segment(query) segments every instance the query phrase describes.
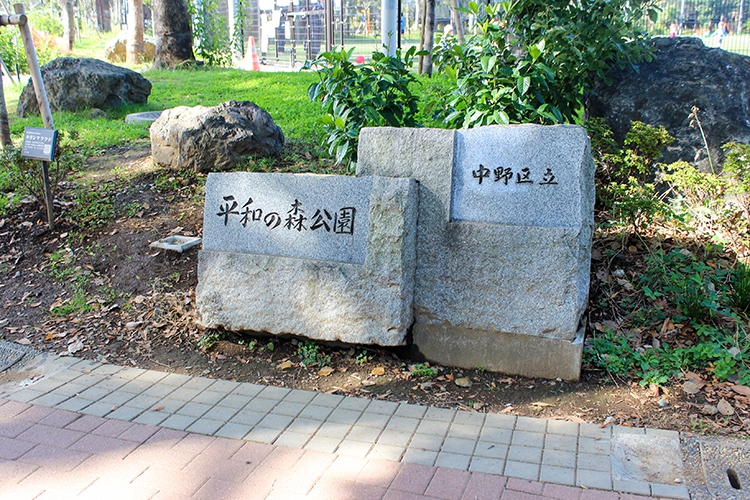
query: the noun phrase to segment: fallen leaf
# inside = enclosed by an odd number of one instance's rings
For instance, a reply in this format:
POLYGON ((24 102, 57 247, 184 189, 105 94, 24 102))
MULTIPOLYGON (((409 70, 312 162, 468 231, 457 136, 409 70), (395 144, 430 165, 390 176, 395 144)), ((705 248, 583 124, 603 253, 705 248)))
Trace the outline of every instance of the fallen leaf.
POLYGON ((158 406, 154 408, 153 407, 153 411, 160 411, 164 409, 164 408, 163 404, 162 406, 158 406))
POLYGON ((371 373, 374 376, 382 376, 385 374, 385 370, 383 367, 379 366, 372 369, 371 373))
POLYGON ((544 408, 549 407, 554 405, 544 402, 534 402, 529 405, 539 407, 541 408, 544 408))
POLYGON ((82 340, 81 339, 77 339, 77 340, 68 346, 67 351, 71 354, 75 353, 83 349, 84 345, 82 340))
POLYGON ((584 424, 585 422, 584 420, 579 417, 575 416, 568 416, 567 419, 568 420, 572 422, 580 424, 584 424))
POLYGON ((467 388, 472 386, 472 383, 470 379, 466 377, 459 377, 461 378, 456 378, 454 382, 457 386, 467 388))
POLYGON ((31 341, 27 338, 24 338, 16 340, 16 343, 23 345, 30 345, 31 343, 31 341))
POLYGON ((506 414, 510 413, 515 409, 511 406, 509 406, 498 412, 501 414, 506 414))
POLYGON ((46 333, 45 340, 43 341, 47 342, 54 338, 55 334, 53 333, 48 333, 47 335, 46 333))
POLYGON ((705 405, 701 410, 702 415, 711 416, 716 415, 719 411, 717 407, 712 405, 705 405))
POLYGON ((609 425, 614 425, 616 424, 616 420, 613 416, 608 416, 598 427, 603 428, 609 425))
POLYGON ((733 391, 741 395, 745 396, 750 397, 750 387, 745 386, 741 385, 733 385, 731 388, 733 391))
POLYGON ((734 414, 734 408, 726 400, 722 398, 717 405, 717 408, 720 413, 725 416, 730 416, 734 414))
POLYGON ((294 365, 294 363, 288 360, 279 364, 276 368, 282 370, 286 370, 292 368, 294 365))
POLYGON ((376 385, 376 383, 372 381, 368 380, 364 380, 361 382, 362 386, 368 387, 376 385))
POLYGON ((695 383, 695 382, 688 380, 682 384, 682 388, 685 393, 690 394, 696 394, 701 391, 699 390, 703 387, 702 386, 695 383))
POLYGON ((127 322, 125 326, 127 329, 132 330, 136 328, 142 324, 144 322, 140 321, 129 321, 131 322, 127 322))
POLYGON ((323 376, 321 377, 326 377, 328 376, 335 371, 332 367, 323 367, 318 371, 318 375, 323 376))

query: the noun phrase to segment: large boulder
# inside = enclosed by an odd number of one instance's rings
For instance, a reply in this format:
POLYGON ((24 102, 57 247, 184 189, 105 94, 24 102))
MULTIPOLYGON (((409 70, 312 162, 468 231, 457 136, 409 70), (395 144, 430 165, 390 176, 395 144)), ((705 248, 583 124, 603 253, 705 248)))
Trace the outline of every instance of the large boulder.
MULTIPOLYGON (((139 73, 95 59, 85 58, 80 59, 64 57, 56 59, 43 66, 41 71, 51 111, 75 111, 87 108, 109 109, 127 104, 147 102, 152 86, 150 82, 139 73)), ((29 80, 20 97, 17 110, 19 116, 23 117, 33 114, 40 114, 32 83, 29 80)))
POLYGON ((691 126, 691 111, 694 105, 699 108, 698 118, 705 134, 714 164, 721 165, 724 157, 721 146, 730 141, 750 143, 750 58, 715 48, 707 48, 699 38, 654 38, 655 57, 653 61, 641 65, 638 72, 630 68, 613 70, 608 76, 615 82, 611 87, 602 82, 595 86, 588 100, 587 110, 590 117, 604 117, 613 130, 617 139, 623 139, 633 120, 656 126, 663 125, 676 140, 664 150, 662 160, 667 163, 683 160, 696 164, 705 172, 710 168, 701 132, 697 126, 691 126))
POLYGON ((250 101, 229 101, 210 108, 202 106, 190 107, 182 106, 163 111, 158 119, 150 126, 151 148, 152 156, 155 163, 175 169, 186 168, 201 172, 229 170, 247 158, 278 155, 284 143, 283 133, 267 112, 250 101))
MULTIPOLYGON (((128 31, 121 31, 116 38, 110 41, 105 45, 104 56, 110 63, 121 63, 126 61, 128 31)), ((153 37, 144 37, 144 53, 143 57, 144 61, 153 61, 155 50, 155 42, 153 37)))

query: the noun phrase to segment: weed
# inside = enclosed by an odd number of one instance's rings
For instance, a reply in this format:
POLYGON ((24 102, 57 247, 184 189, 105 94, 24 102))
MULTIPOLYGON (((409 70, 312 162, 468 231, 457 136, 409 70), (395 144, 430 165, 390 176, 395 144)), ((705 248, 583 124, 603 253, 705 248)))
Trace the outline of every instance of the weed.
POLYGON ((427 378, 430 379, 435 377, 438 373, 437 369, 431 367, 429 363, 425 362, 414 365, 411 371, 412 375, 423 378, 427 378))
POLYGON ((730 300, 734 308, 738 311, 744 313, 750 313, 750 266, 738 261, 732 272, 730 284, 731 288, 730 300))
POLYGON ((51 314, 58 317, 67 316, 74 313, 84 313, 91 310, 92 306, 89 302, 85 292, 85 287, 89 280, 84 276, 81 275, 76 277, 72 284, 73 297, 64 304, 60 306, 53 307, 51 310, 51 314))
POLYGON ((226 339, 226 332, 212 329, 203 333, 198 342, 198 347, 204 351, 207 351, 213 347, 217 342, 226 339))
POLYGON ((356 355, 355 360, 355 364, 359 365, 363 365, 372 361, 373 359, 373 355, 367 352, 369 351, 365 350, 364 350, 362 351, 356 355))
POLYGON ((312 365, 325 366, 331 363, 331 357, 321 352, 320 346, 313 342, 301 342, 298 347, 297 353, 304 365, 308 366, 312 365))

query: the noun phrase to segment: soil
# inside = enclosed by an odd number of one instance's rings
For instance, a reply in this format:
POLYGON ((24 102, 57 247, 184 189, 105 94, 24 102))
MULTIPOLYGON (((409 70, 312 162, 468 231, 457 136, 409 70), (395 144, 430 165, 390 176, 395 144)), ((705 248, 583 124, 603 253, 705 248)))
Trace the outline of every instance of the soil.
MULTIPOLYGON (((707 380, 703 390, 691 395, 676 387, 643 387, 633 380, 618 379, 586 366, 579 382, 532 379, 447 366, 428 366, 409 348, 389 349, 336 344, 315 346, 304 340, 200 330, 193 321, 198 246, 181 253, 151 248, 149 243, 172 234, 201 236, 203 211, 201 179, 160 170, 152 165, 147 142, 113 149, 88 160, 87 171, 71 176, 58 196, 56 230, 47 229, 46 214, 31 200, 0 220, 0 338, 46 351, 112 363, 210 377, 474 411, 506 413, 581 422, 643 426, 684 431, 747 435, 748 414, 747 399, 732 390, 732 383, 707 380), (96 215, 89 218, 89 227, 74 224, 75 194, 82 189, 106 193, 117 215, 96 228, 96 215), (715 405, 722 399, 730 400, 735 411, 731 416, 701 414, 705 404, 715 405)), ((599 235, 593 247, 592 284, 612 263, 600 258, 609 240, 599 235)), ((643 253, 636 245, 623 252, 617 267, 636 273, 643 253)), ((589 311, 591 325, 613 320, 589 311)), ((592 286, 592 298, 600 292, 592 286)))

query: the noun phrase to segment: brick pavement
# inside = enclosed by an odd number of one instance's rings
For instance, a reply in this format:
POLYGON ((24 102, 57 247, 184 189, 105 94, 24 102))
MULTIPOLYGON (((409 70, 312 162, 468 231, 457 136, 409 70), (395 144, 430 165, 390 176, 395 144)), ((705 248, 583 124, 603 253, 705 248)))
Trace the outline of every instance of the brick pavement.
POLYGON ((611 441, 619 433, 640 433, 644 438, 677 439, 677 433, 646 429, 613 428, 567 422, 442 409, 210 379, 49 356, 33 360, 21 373, 24 378, 0 386, 0 499, 87 498, 163 499, 168 498, 237 498, 416 499, 420 498, 529 500, 535 498, 566 500, 632 500, 650 498, 690 498, 683 485, 619 479, 610 464, 611 441))

